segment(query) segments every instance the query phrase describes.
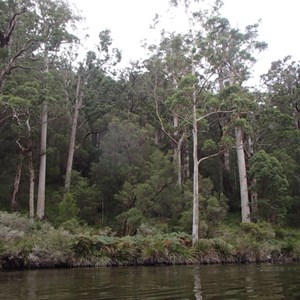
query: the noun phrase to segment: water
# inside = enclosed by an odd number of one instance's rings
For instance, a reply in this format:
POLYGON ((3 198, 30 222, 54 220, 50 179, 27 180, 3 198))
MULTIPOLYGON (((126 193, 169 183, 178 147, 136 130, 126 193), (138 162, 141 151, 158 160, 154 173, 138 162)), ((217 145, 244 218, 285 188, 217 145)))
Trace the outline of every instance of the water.
POLYGON ((251 265, 231 265, 197 266, 133 267, 122 267, 90 269, 60 269, 0 272, 0 299, 6 300, 15 299, 41 300, 46 299, 53 300, 57 299, 62 300, 70 299, 74 300, 99 299, 223 299, 300 299, 300 264, 263 264, 259 265, 253 264, 251 265))

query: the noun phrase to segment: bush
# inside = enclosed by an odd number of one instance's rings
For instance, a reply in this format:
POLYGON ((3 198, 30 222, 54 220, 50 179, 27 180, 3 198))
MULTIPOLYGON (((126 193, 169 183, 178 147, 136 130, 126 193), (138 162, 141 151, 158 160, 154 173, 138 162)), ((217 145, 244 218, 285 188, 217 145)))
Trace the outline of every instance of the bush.
POLYGON ((230 244, 226 242, 220 238, 214 238, 213 240, 213 244, 214 248, 218 254, 221 259, 222 262, 232 262, 234 261, 233 257, 235 254, 234 247, 230 244))
POLYGON ((261 241, 267 240, 275 238, 275 231, 270 223, 262 222, 258 222, 260 223, 241 223, 240 227, 242 232, 242 233, 246 233, 251 235, 254 239, 261 241))
POLYGON ((26 217, 22 216, 18 213, 14 213, 0 212, 0 228, 5 228, 9 231, 13 231, 26 232, 32 229, 34 225, 34 221, 29 219, 26 217))
POLYGON ((76 202, 72 194, 70 193, 66 193, 63 200, 60 202, 59 207, 59 221, 61 222, 69 220, 74 219, 76 218, 79 210, 78 210, 76 202))

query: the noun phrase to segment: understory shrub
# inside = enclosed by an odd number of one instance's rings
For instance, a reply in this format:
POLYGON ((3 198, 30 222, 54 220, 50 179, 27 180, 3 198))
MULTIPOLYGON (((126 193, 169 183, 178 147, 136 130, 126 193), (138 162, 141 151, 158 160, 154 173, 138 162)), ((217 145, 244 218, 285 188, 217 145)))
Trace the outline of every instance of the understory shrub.
POLYGON ((210 238, 200 238, 196 245, 192 245, 191 235, 179 232, 163 233, 163 230, 146 224, 139 229, 140 233, 134 236, 116 237, 110 228, 98 229, 82 225, 74 218, 61 224, 59 228, 54 228, 49 222, 34 222, 16 214, 0 213, 0 269, 47 267, 67 266, 71 267, 88 266, 93 267, 150 264, 203 264, 216 263, 276 261, 281 260, 300 260, 300 231, 274 228, 267 223, 249 224, 243 224, 239 227, 225 226, 219 226, 217 233, 218 237, 210 238))

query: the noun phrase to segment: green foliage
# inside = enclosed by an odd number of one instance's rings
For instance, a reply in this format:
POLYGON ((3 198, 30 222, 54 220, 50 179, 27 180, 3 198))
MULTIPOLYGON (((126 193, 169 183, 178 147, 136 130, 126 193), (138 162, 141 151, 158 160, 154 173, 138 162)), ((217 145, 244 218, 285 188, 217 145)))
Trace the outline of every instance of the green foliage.
POLYGON ((251 134, 253 131, 253 129, 247 120, 243 118, 240 118, 235 120, 234 125, 236 127, 240 127, 244 130, 243 131, 249 134, 251 134))
POLYGON ((207 222, 211 232, 223 221, 226 215, 228 207, 227 202, 228 204, 228 199, 222 194, 218 195, 220 196, 215 195, 211 196, 206 200, 208 201, 204 201, 205 212, 205 216, 206 222, 207 222))
POLYGON ((99 224, 103 222, 100 207, 101 209, 102 194, 96 186, 90 184, 87 178, 82 177, 78 172, 72 171, 72 181, 70 191, 76 205, 78 218, 86 222, 91 225, 99 224))
POLYGON ((182 263, 191 263, 196 260, 193 256, 193 251, 192 251, 185 247, 186 243, 190 243, 190 240, 187 240, 187 236, 183 234, 174 234, 176 233, 168 235, 157 235, 152 237, 145 240, 142 246, 142 255, 144 263, 149 264, 157 263, 166 264, 172 264, 179 263, 182 259, 182 263))
POLYGON ((250 173, 251 176, 256 179, 256 184, 253 186, 251 188, 258 193, 259 203, 261 206, 263 214, 260 215, 263 217, 268 219, 266 220, 282 221, 285 215, 287 207, 289 206, 289 202, 288 198, 284 197, 288 186, 288 182, 285 175, 284 175, 282 167, 280 163, 275 157, 268 154, 263 150, 262 150, 254 154, 250 161, 251 164, 250 173))
POLYGON ((71 247, 77 255, 85 256, 90 255, 94 255, 101 250, 102 247, 105 246, 115 243, 116 239, 115 237, 105 236, 99 236, 80 235, 73 238, 73 239, 71 243, 71 247))
MULTIPOLYGON (((26 216, 23 216, 18 213, 13 213, 13 214, 5 212, 0 212, 0 227, 3 231, 8 230, 11 234, 14 232, 20 232, 20 234, 24 234, 24 233, 29 231, 34 228, 34 224, 33 220, 28 219, 26 216)), ((4 234, 0 237, 4 238, 6 234, 4 234)))
POLYGON ((269 240, 275 237, 275 232, 271 225, 271 224, 264 222, 261 222, 257 223, 241 223, 240 225, 242 233, 244 233, 248 234, 252 237, 257 240, 269 240))
POLYGON ((232 245, 220 238, 214 238, 213 241, 214 248, 222 261, 230 262, 233 261, 233 257, 235 253, 234 248, 232 245))
POLYGON ((71 218, 64 221, 59 225, 59 228, 63 228, 62 229, 67 231, 71 233, 72 234, 81 234, 83 231, 88 232, 88 228, 83 223, 78 221, 79 220, 75 218, 71 218))
POLYGON ((139 209, 135 207, 131 207, 128 211, 125 211, 119 215, 117 217, 120 223, 123 224, 123 230, 122 234, 127 235, 132 235, 136 234, 139 227, 142 223, 143 219, 143 216, 139 209))
POLYGON ((59 207, 59 218, 61 221, 65 221, 69 220, 74 219, 76 218, 79 210, 78 210, 76 202, 72 194, 70 193, 66 193, 62 201, 60 202, 59 207))
POLYGON ((207 139, 209 140, 205 140, 205 141, 202 148, 203 151, 209 153, 213 152, 213 153, 217 152, 218 149, 216 143, 211 139, 207 139))
POLYGON ((0 269, 21 268, 68 266, 103 266, 149 264, 187 264, 210 263, 276 261, 288 259, 300 259, 300 231, 287 228, 273 227, 267 223, 248 224, 243 223, 239 226, 219 227, 218 236, 210 239, 201 239, 193 246, 190 234, 179 232, 167 233, 153 232, 148 235, 141 235, 121 237, 114 237, 109 230, 98 230, 75 224, 74 220, 70 221, 77 229, 67 230, 67 226, 63 225, 56 229, 46 222, 32 222, 30 227, 26 227, 24 217, 13 214, 1 213, 2 221, 7 230, 2 232, 0 247, 0 269), (22 231, 22 235, 16 234, 17 230, 22 231))
MULTIPOLYGON (((17 215, 0 214, 0 235, 6 243, 0 243, 0 252, 21 249, 24 258, 31 254, 36 264, 45 257, 45 265, 65 264, 86 265, 132 264, 146 261, 156 263, 194 262, 195 257, 201 261, 230 261, 236 252, 239 261, 261 259, 275 252, 281 253, 280 242, 268 243, 274 240, 272 229, 260 223, 243 225, 238 229, 232 224, 224 226, 224 218, 235 209, 239 198, 236 164, 234 132, 235 127, 242 127, 246 154, 253 157, 247 162, 248 182, 252 182, 251 191, 258 193, 258 219, 280 224, 286 223, 299 225, 300 192, 299 77, 299 62, 294 62, 288 57, 273 63, 268 73, 262 76, 267 90, 263 93, 250 91, 245 85, 257 53, 266 48, 266 44, 257 40, 258 24, 247 26, 243 32, 231 26, 229 21, 220 14, 221 1, 216 1, 213 8, 189 14, 195 26, 195 34, 188 32, 179 34, 162 32, 160 44, 150 46, 151 56, 143 63, 137 62, 123 70, 114 68, 121 58, 120 50, 114 48, 110 29, 99 32, 99 45, 89 51, 76 71, 72 64, 77 58, 77 46, 65 47, 65 43, 78 42, 69 30, 79 19, 66 2, 49 0, 24 0, 20 1, 0 1, 0 30, 5 31, 12 23, 11 16, 18 14, 9 43, 0 49, 0 155, 1 159, 0 182, 0 208, 8 209, 19 151, 25 156, 18 196, 21 211, 28 212, 28 175, 27 155, 33 154, 34 169, 38 170, 39 150, 39 104, 46 99, 49 103, 47 162, 47 218, 57 227, 57 231, 47 223, 38 223, 17 215), (199 141, 197 150, 200 158, 220 151, 220 155, 203 162, 200 167, 200 236, 215 240, 201 240, 204 249, 202 254, 196 249, 185 249, 189 241, 168 233, 175 231, 191 232, 192 214, 192 123, 193 104, 196 111, 199 141), (84 82, 81 92, 84 104, 79 114, 71 189, 63 198, 62 194, 72 110, 76 95, 76 81, 80 73, 84 82), (100 241, 93 229, 108 225, 121 235, 133 235, 125 240, 100 241), (175 161, 181 144, 182 185, 178 186, 175 161), (225 168, 223 152, 226 148, 230 153, 230 171, 225 168), (38 230, 44 233, 48 230, 53 247, 40 237, 38 230), (77 253, 70 245, 76 244, 76 237, 83 250, 77 253), (50 60, 49 71, 44 73, 46 51, 50 60), (61 249, 59 243, 71 237, 73 242, 61 249), (249 135, 254 140, 254 155, 247 143, 249 135), (230 236, 235 242, 236 251, 232 251, 230 236), (149 247, 141 255, 142 242, 149 247), (60 252, 64 259, 59 260, 60 252)), ((297 237, 288 238, 284 233, 284 256, 298 251, 297 237)), ((185 1, 187 14, 192 7, 185 1)), ((107 233, 98 231, 99 236, 107 233)), ((180 1, 172 1, 174 6, 180 1)))
MULTIPOLYGON (((182 212, 180 217, 179 224, 180 226, 184 232, 191 233, 192 227, 192 217, 193 215, 192 208, 189 209, 182 212)), ((202 233, 202 230, 201 231, 202 233)))
POLYGON ((150 157, 146 165, 147 175, 147 179, 143 182, 137 185, 135 189, 135 193, 137 201, 137 207, 142 211, 144 215, 150 218, 154 216, 172 218, 180 211, 180 194, 178 186, 176 184, 174 176, 175 172, 174 165, 169 161, 168 156, 164 156, 160 151, 155 151, 150 157))
POLYGON ((197 255, 198 259, 201 263, 212 263, 229 262, 233 262, 234 260, 234 254, 235 256, 234 248, 232 245, 220 238, 209 239, 205 239, 201 238, 194 247, 195 249, 195 254, 197 255))
POLYGON ((180 190, 176 182, 174 165, 170 160, 170 155, 164 155, 161 151, 155 150, 140 168, 131 169, 132 173, 128 179, 130 182, 126 181, 119 192, 115 197, 121 204, 124 210, 118 217, 118 220, 122 222, 123 234, 131 234, 135 233, 138 227, 146 220, 154 220, 159 221, 166 220, 175 221, 180 214, 184 204, 181 195, 180 190))

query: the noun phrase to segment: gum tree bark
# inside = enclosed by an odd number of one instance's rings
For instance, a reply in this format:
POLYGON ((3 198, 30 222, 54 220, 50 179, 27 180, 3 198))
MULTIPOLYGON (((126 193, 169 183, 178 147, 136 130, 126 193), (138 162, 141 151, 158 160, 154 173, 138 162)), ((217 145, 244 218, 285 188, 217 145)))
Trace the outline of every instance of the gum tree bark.
POLYGON ((238 162, 239 178, 240 186, 241 204, 242 222, 245 223, 251 222, 250 215, 249 199, 248 190, 247 178, 246 169, 245 156, 244 152, 243 135, 242 128, 238 126, 238 127, 235 128, 236 146, 236 147, 238 162))
POLYGON ((28 160, 29 180, 29 215, 31 219, 34 218, 34 196, 35 178, 35 174, 33 162, 32 142, 31 131, 31 127, 29 122, 30 118, 29 112, 28 115, 26 122, 26 125, 28 133, 28 147, 27 152, 28 160))
MULTIPOLYGON (((37 218, 41 220, 44 218, 45 212, 45 197, 46 175, 46 161, 47 141, 47 137, 48 115, 48 104, 47 99, 43 99, 41 107, 41 122, 40 145, 40 156, 39 179, 38 189, 37 210, 37 218)), ((49 71, 48 51, 45 48, 44 59, 44 63, 45 67, 44 74, 45 78, 44 79, 46 82, 49 71)), ((48 98, 44 94, 43 97, 48 98)))
POLYGON ((77 127, 79 113, 82 106, 83 99, 82 95, 80 91, 81 79, 80 75, 79 74, 78 78, 76 94, 76 98, 73 116, 72 119, 71 133, 70 138, 68 155, 66 171, 65 182, 65 188, 66 192, 68 192, 70 188, 71 182, 71 177, 75 147, 77 127))
POLYGON ((192 236, 192 240, 193 244, 197 243, 199 239, 199 169, 198 164, 199 166, 198 157, 198 124, 197 120, 196 99, 196 93, 194 90, 193 95, 193 128, 192 132, 193 140, 193 215, 192 236))

